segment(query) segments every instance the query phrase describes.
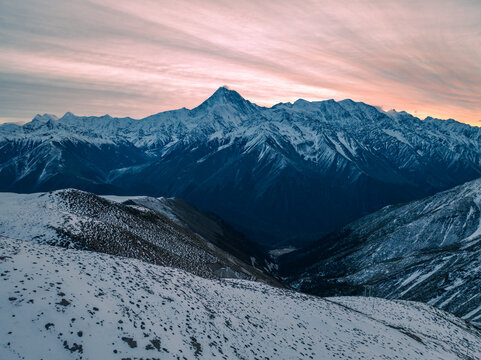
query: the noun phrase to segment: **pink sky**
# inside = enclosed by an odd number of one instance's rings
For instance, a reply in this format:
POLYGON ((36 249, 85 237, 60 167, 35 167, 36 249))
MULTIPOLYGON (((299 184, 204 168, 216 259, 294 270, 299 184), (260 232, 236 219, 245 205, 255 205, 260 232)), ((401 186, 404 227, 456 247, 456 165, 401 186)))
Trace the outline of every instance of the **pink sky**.
POLYGON ((0 121, 28 121, 37 113, 54 113, 60 115, 68 111, 80 114, 142 117, 165 110, 198 105, 220 86, 227 85, 255 103, 266 105, 303 98, 313 100, 349 98, 390 109, 404 110, 423 118, 428 115, 476 124, 481 120, 481 2, 477 0, 377 1, 236 1, 204 0, 200 1, 42 0, 0 1, 0 121))

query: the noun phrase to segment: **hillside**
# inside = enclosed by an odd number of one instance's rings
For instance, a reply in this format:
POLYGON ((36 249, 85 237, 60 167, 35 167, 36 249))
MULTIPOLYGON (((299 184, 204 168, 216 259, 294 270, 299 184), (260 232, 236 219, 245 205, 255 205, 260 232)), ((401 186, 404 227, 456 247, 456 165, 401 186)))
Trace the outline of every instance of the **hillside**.
POLYGON ((149 358, 160 359, 364 359, 481 359, 481 332, 452 315, 423 304, 370 298, 339 298, 323 299, 244 280, 214 280, 198 277, 180 270, 150 264, 137 260, 10 239, 1 237, 0 244, 0 359, 22 358, 89 359, 149 358))
POLYGON ((478 290, 481 286, 481 178, 427 198, 402 205, 390 206, 351 223, 339 231, 323 238, 308 248, 287 254, 280 258, 281 270, 287 282, 298 290, 323 296, 368 294, 385 298, 422 301, 455 314, 477 325, 481 325, 481 295, 478 290))
MULTIPOLYGON (((46 193, 24 194, 0 193, 0 235, 18 239, 71 248, 81 249, 134 258, 155 264, 180 268, 198 275, 211 278, 227 277, 253 279, 279 285, 279 283, 265 272, 269 264, 266 258, 256 258, 255 245, 249 250, 242 249, 236 242, 237 238, 219 235, 222 240, 213 242, 164 213, 139 205, 123 204, 107 200, 93 194, 73 189, 69 189, 46 193), (247 263, 217 245, 228 244, 247 260, 247 263)), ((203 219, 205 215, 191 208, 191 216, 203 219)))

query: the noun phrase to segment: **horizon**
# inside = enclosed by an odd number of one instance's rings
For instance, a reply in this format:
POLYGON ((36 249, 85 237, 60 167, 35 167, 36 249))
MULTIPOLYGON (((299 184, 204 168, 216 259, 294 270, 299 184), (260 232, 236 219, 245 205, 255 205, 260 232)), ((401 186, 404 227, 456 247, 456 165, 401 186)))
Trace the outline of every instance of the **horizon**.
MULTIPOLYGON (((385 113, 392 111, 398 112, 399 113, 404 112, 423 121, 427 118, 432 118, 444 121, 453 120, 459 122, 463 122, 456 119, 450 118, 438 118, 427 115, 424 117, 420 117, 401 109, 396 109, 392 108, 384 109, 378 106, 366 103, 362 101, 357 101, 349 98, 339 99, 340 100, 332 99, 306 100, 307 99, 299 98, 291 101, 277 102, 268 106, 260 105, 243 96, 240 92, 226 85, 219 86, 219 87, 200 103, 192 107, 183 107, 168 109, 150 114, 140 118, 136 118, 128 116, 113 116, 109 113, 99 114, 76 114, 70 111, 67 111, 61 115, 50 113, 38 113, 34 115, 29 119, 24 121, 10 121, 0 122, 0 126, 4 124, 14 124, 22 126, 34 120, 38 116, 46 116, 44 115, 55 116, 59 120, 68 115, 72 115, 76 117, 98 117, 109 116, 113 118, 128 118, 140 121, 150 116, 166 112, 175 111, 186 109, 190 111, 201 105, 221 89, 225 89, 229 91, 232 91, 238 94, 244 99, 256 105, 269 109, 280 104, 293 104, 298 101, 307 101, 311 103, 316 102, 322 102, 331 101, 340 102, 348 100, 357 103, 363 103, 367 105, 375 107, 378 110, 385 113)), ((480 119, 477 123, 467 124, 474 127, 479 127, 480 119)))
POLYGON ((385 109, 401 109, 417 117, 450 118, 473 125, 481 121, 481 48, 479 40, 481 29, 481 3, 470 0, 425 0, 421 2, 361 0, 347 5, 330 0, 307 2, 301 7, 287 0, 272 3, 264 1, 232 3, 224 0, 164 2, 145 0, 136 3, 108 0, 73 1, 66 4, 59 0, 30 0, 25 2, 3 3, 0 19, 0 93, 0 122, 28 122, 35 114, 72 112, 93 115, 105 114, 142 118, 155 113, 183 107, 191 108, 200 103, 220 84, 227 84, 258 105, 267 106, 296 100, 351 99, 385 109))

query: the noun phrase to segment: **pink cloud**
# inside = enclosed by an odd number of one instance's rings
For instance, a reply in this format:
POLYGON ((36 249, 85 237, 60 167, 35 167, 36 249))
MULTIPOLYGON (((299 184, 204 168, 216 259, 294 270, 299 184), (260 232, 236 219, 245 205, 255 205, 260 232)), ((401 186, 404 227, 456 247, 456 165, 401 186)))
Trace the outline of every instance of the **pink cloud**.
POLYGON ((42 4, 10 3, 0 18, 0 30, 10 35, 0 44, 0 76, 8 76, 10 86, 17 86, 18 104, 9 96, 4 117, 17 117, 19 103, 23 113, 44 111, 61 113, 69 110, 84 114, 130 115, 136 117, 183 106, 192 107, 204 100, 217 86, 228 84, 253 101, 265 105, 297 99, 351 98, 375 105, 475 123, 481 114, 481 6, 477 1, 353 1, 348 4, 337 1, 308 1, 301 3, 285 0, 275 1, 136 1, 100 0, 63 2, 53 0, 42 4), (61 86, 65 93, 56 100, 49 99, 41 110, 36 108, 48 94, 49 84, 52 92, 61 86), (15 78, 31 85, 29 90, 15 83, 15 78), (88 88, 95 90, 89 95, 88 88))

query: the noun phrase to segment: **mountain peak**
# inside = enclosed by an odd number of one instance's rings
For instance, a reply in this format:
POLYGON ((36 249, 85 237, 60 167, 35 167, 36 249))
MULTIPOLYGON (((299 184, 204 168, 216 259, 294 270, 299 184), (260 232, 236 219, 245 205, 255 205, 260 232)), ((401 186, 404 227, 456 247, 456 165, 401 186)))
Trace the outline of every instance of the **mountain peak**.
POLYGON ((234 103, 245 102, 248 101, 244 99, 237 91, 228 89, 228 88, 224 86, 220 86, 205 102, 214 103, 234 103))
POLYGON ((222 94, 230 92, 237 92, 235 91, 230 89, 226 86, 221 86, 213 93, 216 94, 222 94))
POLYGON ((37 114, 33 119, 33 121, 46 122, 50 121, 51 120, 58 120, 57 116, 52 114, 44 113, 46 114, 40 115, 42 114, 37 114))
POLYGON ((297 105, 302 105, 300 106, 310 104, 310 102, 304 99, 300 98, 298 99, 292 104, 297 105))
POLYGON ((234 109, 242 113, 248 113, 252 111, 255 106, 249 101, 245 99, 235 90, 231 90, 224 86, 217 89, 211 96, 200 105, 193 110, 196 112, 214 108, 225 107, 229 107, 234 109))
POLYGON ((77 117, 71 112, 67 112, 62 116, 61 120, 66 120, 71 119, 77 117))

